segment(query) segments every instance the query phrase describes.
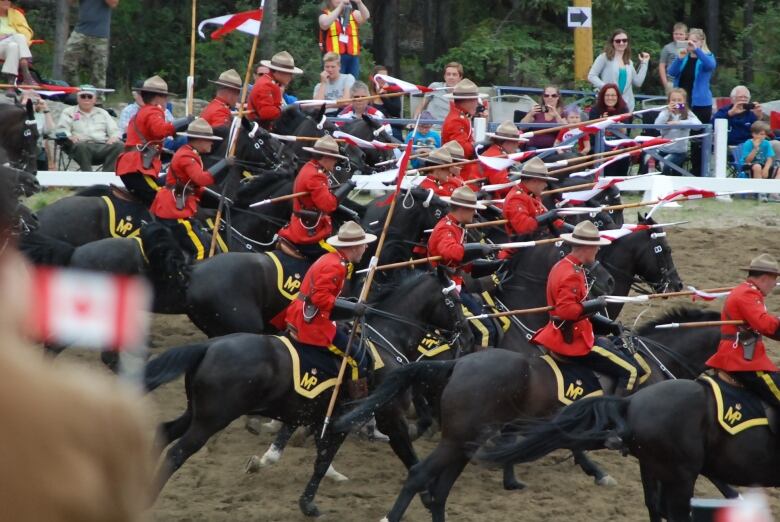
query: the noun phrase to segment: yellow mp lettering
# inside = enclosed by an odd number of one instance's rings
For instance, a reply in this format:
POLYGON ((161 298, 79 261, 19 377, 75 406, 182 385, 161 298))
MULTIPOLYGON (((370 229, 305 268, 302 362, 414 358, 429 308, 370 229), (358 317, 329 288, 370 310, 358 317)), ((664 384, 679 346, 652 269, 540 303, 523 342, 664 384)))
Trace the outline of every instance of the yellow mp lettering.
POLYGON ((310 376, 307 371, 302 378, 300 383, 302 387, 308 390, 317 385, 318 380, 316 376, 312 375, 310 376))
POLYGON ((116 229, 117 233, 123 236, 127 234, 133 229, 133 225, 131 222, 127 222, 122 218, 118 224, 117 223, 116 229))
POLYGON ((581 386, 576 386, 572 383, 570 383, 565 393, 566 397, 572 399, 570 400, 575 400, 585 392, 581 386))
POLYGON ((734 409, 730 406, 724 416, 725 420, 731 425, 735 424, 741 420, 742 416, 741 412, 734 409))
POLYGON ((437 340, 429 337, 425 337, 421 342, 421 345, 425 346, 426 348, 434 346, 437 344, 437 340))
POLYGON ((301 285, 301 281, 292 277, 293 276, 288 276, 288 277, 283 286, 286 291, 291 292, 297 292, 301 285))

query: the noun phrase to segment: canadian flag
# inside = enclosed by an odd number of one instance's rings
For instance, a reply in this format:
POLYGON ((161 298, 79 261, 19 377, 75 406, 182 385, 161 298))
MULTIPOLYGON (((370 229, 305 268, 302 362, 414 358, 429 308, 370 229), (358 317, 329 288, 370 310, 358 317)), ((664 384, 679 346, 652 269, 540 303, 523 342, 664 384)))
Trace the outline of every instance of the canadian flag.
POLYGON ((145 279, 72 269, 36 268, 33 279, 34 292, 31 319, 31 332, 33 337, 41 341, 75 345, 98 349, 131 350, 144 346, 148 329, 148 312, 151 307, 151 292, 145 279))
POLYGON ((374 77, 374 82, 378 89, 383 85, 379 82, 384 82, 386 90, 393 92, 420 93, 421 92, 430 92, 434 89, 425 86, 413 84, 397 78, 388 75, 376 74, 374 77))
POLYGON ((203 32, 203 27, 207 25, 215 25, 221 27, 211 34, 211 39, 216 40, 221 38, 235 30, 254 36, 258 36, 264 11, 260 9, 225 15, 219 17, 203 20, 198 26, 198 31, 201 38, 207 38, 203 32))

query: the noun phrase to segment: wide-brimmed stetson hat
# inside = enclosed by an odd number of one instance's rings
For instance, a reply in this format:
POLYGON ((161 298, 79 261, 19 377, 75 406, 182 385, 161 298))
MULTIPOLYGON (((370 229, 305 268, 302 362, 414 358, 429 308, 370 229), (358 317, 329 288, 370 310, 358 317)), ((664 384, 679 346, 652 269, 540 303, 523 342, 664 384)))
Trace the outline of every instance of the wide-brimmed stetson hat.
POLYGON ((591 221, 583 221, 576 225, 572 233, 562 234, 561 233, 560 238, 569 243, 577 245, 594 246, 601 246, 610 244, 611 241, 605 238, 600 237, 598 229, 591 221))
POLYGON ((426 157, 420 159, 425 162, 434 165, 447 165, 453 163, 453 159, 448 150, 443 147, 431 151, 426 157))
POLYGON ((467 187, 463 186, 464 187, 459 187, 453 191, 452 196, 448 197, 444 196, 440 198, 451 206, 465 207, 480 210, 486 209, 486 207, 478 202, 476 193, 467 187))
POLYGON ((360 225, 353 221, 348 221, 339 228, 337 235, 332 236, 327 239, 327 243, 335 247, 347 247, 361 245, 371 243, 377 239, 376 235, 366 233, 360 225))
POLYGON ((547 181, 558 181, 558 179, 547 175, 549 171, 543 160, 537 157, 533 157, 524 164, 521 170, 512 172, 522 178, 529 179, 535 179, 547 181))
POLYGON ((213 135, 213 129, 207 121, 201 118, 197 118, 188 125, 186 132, 178 132, 177 135, 197 139, 202 139, 214 141, 222 141, 223 138, 213 135))
POLYGON ((526 141, 520 137, 520 132, 514 124, 510 121, 503 121, 498 127, 495 133, 486 133, 486 136, 490 138, 499 140, 522 141, 526 141))
POLYGON ((304 72, 295 66, 293 57, 287 51, 283 51, 276 54, 270 60, 261 60, 261 64, 273 70, 294 74, 301 74, 304 72))
POLYGON ((338 153, 340 152, 338 142, 330 135, 326 134, 315 142, 314 147, 303 147, 303 150, 311 153, 333 157, 340 159, 349 159, 345 156, 338 153))
POLYGON ((160 76, 155 75, 145 80, 139 91, 169 96, 177 96, 174 94, 169 92, 167 84, 160 76))
POLYGON ((450 153, 452 161, 465 161, 465 153, 460 143, 452 139, 440 147, 450 153))
POLYGON ((243 84, 242 80, 237 70, 231 69, 220 74, 217 80, 208 80, 209 82, 219 86, 237 90, 241 91, 243 84))
POLYGON ((479 92, 478 87, 475 83, 468 79, 463 79, 456 84, 452 92, 444 95, 444 98, 452 100, 460 100, 479 99, 487 96, 479 92))
POLYGON ((741 267, 741 270, 758 272, 776 275, 780 275, 780 266, 775 258, 769 254, 764 253, 752 259, 749 267, 741 267))

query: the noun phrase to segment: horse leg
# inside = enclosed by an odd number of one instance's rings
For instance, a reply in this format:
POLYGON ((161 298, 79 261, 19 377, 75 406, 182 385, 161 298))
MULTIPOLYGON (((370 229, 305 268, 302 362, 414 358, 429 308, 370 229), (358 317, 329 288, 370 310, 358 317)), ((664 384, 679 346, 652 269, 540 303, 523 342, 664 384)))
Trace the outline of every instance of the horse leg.
POLYGON ((430 428, 433 423, 433 419, 431 409, 421 390, 413 389, 412 397, 417 417, 415 424, 409 427, 409 436, 412 441, 416 440, 424 434, 430 428))
POLYGON ((650 522, 662 522, 661 499, 661 493, 659 490, 659 483, 648 471, 646 465, 642 465, 640 460, 640 472, 644 494, 644 499, 646 507, 648 511, 650 522))
POLYGON ((740 497, 740 493, 735 489, 728 484, 720 480, 707 477, 710 481, 719 491, 725 498, 730 499, 736 499, 740 497))
POLYGON ((595 462, 591 461, 583 451, 573 451, 574 460, 588 476, 593 476, 596 484, 600 486, 616 486, 617 484, 616 480, 600 468, 595 462))
POLYGON ((412 444, 409 434, 409 429, 403 414, 403 410, 398 402, 376 412, 375 416, 378 429, 389 437, 389 443, 394 452, 408 469, 415 465, 419 460, 412 444))
POLYGON ((453 485, 462 472, 468 462, 468 458, 461 454, 455 461, 449 463, 436 480, 430 490, 432 498, 431 510, 432 516, 432 522, 445 522, 445 513, 446 501, 453 485))
POLYGON ((192 412, 188 405, 187 410, 180 416, 173 420, 161 424, 158 430, 155 440, 155 447, 158 451, 158 455, 173 441, 181 437, 187 430, 191 423, 192 417, 192 412))
POLYGON ((314 472, 303 493, 299 499, 299 506, 303 514, 310 517, 319 517, 321 514, 314 500, 320 483, 322 479, 326 474, 331 464, 334 457, 346 437, 347 433, 334 433, 333 430, 328 430, 323 438, 316 438, 317 454, 316 460, 314 466, 314 472))
POLYGON ((666 505, 666 513, 668 522, 690 522, 690 500, 693 496, 694 492, 695 476, 691 478, 680 477, 675 480, 662 482, 662 497, 666 505))
MULTIPOLYGON (((525 488, 526 484, 516 478, 514 465, 510 464, 505 464, 503 468, 503 488, 508 491, 521 490, 525 488)), ((512 436, 517 430, 506 427, 501 430, 502 437, 512 436)))

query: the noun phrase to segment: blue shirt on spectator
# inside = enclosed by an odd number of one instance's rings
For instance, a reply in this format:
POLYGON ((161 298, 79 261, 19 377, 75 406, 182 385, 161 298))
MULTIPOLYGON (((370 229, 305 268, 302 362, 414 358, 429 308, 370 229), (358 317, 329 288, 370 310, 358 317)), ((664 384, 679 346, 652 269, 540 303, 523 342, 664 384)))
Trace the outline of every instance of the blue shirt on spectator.
MULTIPOLYGON (((441 147, 441 138, 439 133, 429 129, 427 133, 422 133, 419 129, 411 136, 413 145, 417 147, 425 147, 430 149, 439 148, 441 147)), ((423 163, 419 160, 412 160, 412 168, 419 168, 423 163)))
MULTIPOLYGON (((760 164, 763 166, 769 158, 775 158, 775 153, 768 139, 764 139, 760 144, 759 149, 751 163, 752 164, 760 164)), ((742 144, 740 157, 739 158, 739 164, 744 166, 747 156, 752 152, 754 145, 752 139, 749 139, 742 144)))
POLYGON ((109 38, 110 34, 111 19, 112 9, 106 4, 105 0, 80 0, 79 9, 79 16, 75 31, 88 36, 100 38, 109 38))
POLYGON ((733 104, 730 104, 718 110, 713 116, 713 124, 715 119, 728 119, 728 145, 733 146, 739 145, 752 138, 750 129, 752 124, 758 119, 754 113, 748 110, 733 116, 728 116, 728 111, 732 109, 733 104))

